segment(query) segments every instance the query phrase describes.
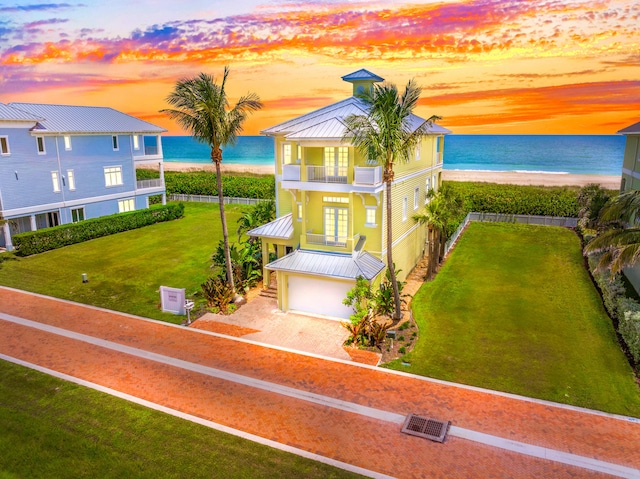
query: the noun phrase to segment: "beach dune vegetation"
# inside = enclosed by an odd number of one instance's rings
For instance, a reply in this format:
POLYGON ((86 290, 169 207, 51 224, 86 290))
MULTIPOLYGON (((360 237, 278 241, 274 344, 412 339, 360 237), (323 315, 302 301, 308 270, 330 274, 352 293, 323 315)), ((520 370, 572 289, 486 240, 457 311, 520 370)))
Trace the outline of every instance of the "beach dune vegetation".
POLYGON ((227 274, 227 280, 231 288, 235 292, 227 226, 224 209, 221 165, 223 158, 223 147, 236 144, 237 139, 249 114, 260 109, 262 104, 257 94, 253 93, 240 97, 234 106, 230 107, 226 89, 226 85, 230 70, 225 66, 221 84, 217 83, 212 75, 201 73, 195 77, 181 79, 176 83, 174 91, 167 97, 167 102, 174 108, 161 110, 191 134, 198 142, 206 144, 211 148, 211 159, 216 169, 216 186, 218 195, 227 274))

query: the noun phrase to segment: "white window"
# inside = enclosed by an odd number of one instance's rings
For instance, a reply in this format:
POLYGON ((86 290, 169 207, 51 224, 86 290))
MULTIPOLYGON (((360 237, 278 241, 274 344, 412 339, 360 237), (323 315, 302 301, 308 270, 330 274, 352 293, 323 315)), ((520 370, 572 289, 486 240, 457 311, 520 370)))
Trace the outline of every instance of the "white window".
POLYGON ((39 154, 41 155, 46 154, 44 137, 39 136, 37 137, 36 138, 38 155, 39 154))
POLYGON ((52 171, 51 174, 53 189, 54 192, 60 192, 60 185, 59 176, 57 171, 52 171))
POLYGON ((118 151, 119 149, 118 135, 113 135, 112 138, 112 146, 114 151, 118 151))
POLYGON ((408 208, 408 199, 406 196, 403 198, 402 213, 402 220, 403 222, 407 220, 408 208))
POLYGON ((341 246, 346 245, 348 228, 348 208, 330 207, 324 207, 325 238, 326 244, 341 246))
POLYGON ((71 210, 72 222, 77 222, 82 221, 85 219, 84 208, 76 208, 78 209, 73 209, 71 210))
POLYGON ((375 227, 376 225, 376 212, 377 208, 376 207, 368 206, 369 207, 365 207, 366 215, 365 226, 370 227, 375 227))
POLYGON ((301 203, 297 203, 297 220, 300 221, 302 220, 302 205, 301 203))
POLYGON ((64 136, 64 142, 65 150, 69 151, 70 150, 72 149, 71 142, 71 137, 69 136, 64 136))
POLYGON ((123 184, 122 175, 122 169, 120 165, 115 167, 104 167, 105 181, 105 186, 108 187, 115 186, 123 184))
POLYGON ((349 161, 349 156, 348 147, 324 147, 324 165, 326 170, 326 174, 332 176, 347 176, 349 161))
POLYGON ((139 136, 137 135, 133 135, 133 144, 134 150, 138 150, 140 149, 139 136))
POLYGON ((301 163, 302 159, 302 148, 299 144, 297 147, 297 157, 298 163, 301 163))
POLYGON ((283 164, 291 164, 292 162, 292 145, 290 144, 283 144, 283 164))
POLYGON ((416 187, 414 191, 414 210, 417 210, 419 206, 419 198, 420 188, 418 187, 416 187))
POLYGON ((70 191, 74 191, 76 189, 75 185, 75 181, 74 170, 67 170, 67 174, 68 186, 70 191))
POLYGON ((10 153, 8 138, 7 136, 0 136, 0 154, 3 155, 9 155, 10 153))
POLYGON ((323 200, 324 202, 333 203, 339 203, 348 204, 349 202, 349 198, 345 197, 344 197, 323 196, 323 200))
POLYGON ((118 203, 118 207, 119 213, 121 213, 135 210, 135 205, 134 200, 132 197, 131 199, 119 200, 118 203))

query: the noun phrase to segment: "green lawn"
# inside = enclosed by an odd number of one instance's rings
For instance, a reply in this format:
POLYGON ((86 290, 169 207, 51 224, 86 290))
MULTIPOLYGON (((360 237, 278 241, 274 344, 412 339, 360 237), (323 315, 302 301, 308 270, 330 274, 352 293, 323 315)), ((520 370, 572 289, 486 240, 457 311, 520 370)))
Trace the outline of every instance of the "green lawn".
POLYGON ((0 360, 0 477, 5 478, 194 478, 343 478, 360 476, 317 462, 242 439, 70 383, 0 360))
POLYGON ((598 294, 584 266, 579 238, 568 229, 507 224, 472 223, 434 280, 423 285, 413 299, 413 312, 420 329, 420 338, 414 350, 402 359, 411 366, 403 366, 401 360, 390 363, 388 367, 435 378, 621 414, 640 417, 640 390, 634 381, 633 373, 617 342, 612 324, 605 312, 598 294))
MULTIPOLYGON (((161 312, 159 290, 160 285, 185 288, 188 296, 200 290, 200 286, 211 273, 210 258, 222 236, 219 217, 219 209, 216 204, 186 203, 184 219, 149 226, 28 257, 3 262, 0 266, 0 284, 16 288, 152 318, 173 322, 181 322, 183 317, 161 312), (82 273, 87 273, 89 282, 83 285, 81 278, 82 273)), ((247 207, 227 205, 226 209, 227 221, 231 240, 237 239, 235 232, 238 219, 247 207)))

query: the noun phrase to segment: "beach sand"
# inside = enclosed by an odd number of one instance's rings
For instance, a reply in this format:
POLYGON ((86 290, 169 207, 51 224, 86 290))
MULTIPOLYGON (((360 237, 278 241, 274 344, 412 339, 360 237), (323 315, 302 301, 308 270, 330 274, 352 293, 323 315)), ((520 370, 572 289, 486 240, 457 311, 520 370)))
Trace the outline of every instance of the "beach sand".
MULTIPOLYGON (((443 179, 451 181, 484 182, 504 184, 531 185, 556 186, 582 186, 593 183, 598 184, 605 188, 616 190, 620 188, 621 176, 589 175, 538 173, 497 172, 452 170, 443 170, 443 179)), ((274 166, 266 166, 227 164, 223 162, 221 168, 223 173, 274 174, 274 166)), ((200 163, 164 162, 164 171, 215 171, 214 164, 200 163)))

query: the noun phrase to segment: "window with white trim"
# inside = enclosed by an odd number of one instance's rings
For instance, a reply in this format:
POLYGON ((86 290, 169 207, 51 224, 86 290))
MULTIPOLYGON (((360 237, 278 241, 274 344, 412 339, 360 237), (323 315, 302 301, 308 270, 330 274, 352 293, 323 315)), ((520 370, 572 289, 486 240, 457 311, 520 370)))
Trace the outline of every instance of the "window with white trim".
POLYGON ((3 155, 10 155, 9 143, 8 138, 7 136, 0 136, 0 154, 3 155))
POLYGON ((66 135, 64 137, 64 146, 66 151, 72 150, 71 139, 71 137, 66 135))
POLYGON ((112 138, 112 146, 114 151, 118 151, 119 149, 119 144, 118 137, 117 135, 113 135, 112 138))
POLYGON ((123 184, 122 173, 122 166, 116 166, 114 167, 104 167, 105 183, 106 187, 118 186, 123 184))
POLYGON ((418 140, 418 141, 415 148, 415 160, 418 161, 421 159, 421 152, 422 140, 418 140))
POLYGON ((419 197, 420 189, 419 187, 415 187, 414 192, 414 210, 417 210, 419 206, 419 197))
POLYGON ((290 144, 283 144, 282 157, 283 164, 287 165, 292 163, 292 145, 290 144))
POLYGON ((134 150, 139 150, 140 148, 139 136, 137 135, 133 135, 133 146, 134 150))
POLYGON ((300 221, 302 220, 302 203, 297 203, 297 220, 300 221))
POLYGON ((74 170, 67 170, 67 175, 68 187, 70 191, 74 191, 76 188, 75 183, 75 179, 74 170))
POLYGON ((349 198, 345 197, 344 197, 323 196, 323 200, 324 202, 333 203, 339 203, 348 204, 349 202, 349 198))
POLYGON ((58 171, 52 171, 51 174, 53 189, 54 192, 60 192, 60 181, 58 171))
POLYGON ((301 163, 302 159, 302 148, 299 144, 297 147, 297 157, 298 163, 301 163))
POLYGON ((128 199, 120 200, 118 202, 118 209, 119 213, 129 212, 130 211, 134 211, 135 209, 135 203, 133 198, 128 199))
POLYGON ((429 177, 427 177, 425 181, 425 204, 427 204, 429 200, 429 192, 431 184, 431 181, 429 177))
POLYGON ((376 227, 376 215, 377 207, 373 206, 369 206, 365 207, 365 226, 368 227, 376 227))
POLYGON ((403 196, 402 215, 402 220, 403 222, 407 220, 408 210, 408 198, 406 195, 404 198, 403 196))
POLYGON ((37 150, 39 155, 43 155, 46 154, 45 144, 44 137, 40 136, 38 136, 37 138, 36 136, 37 150))
POLYGON ((79 208, 75 209, 71 209, 71 212, 72 222, 76 222, 83 221, 85 218, 84 208, 79 208))

